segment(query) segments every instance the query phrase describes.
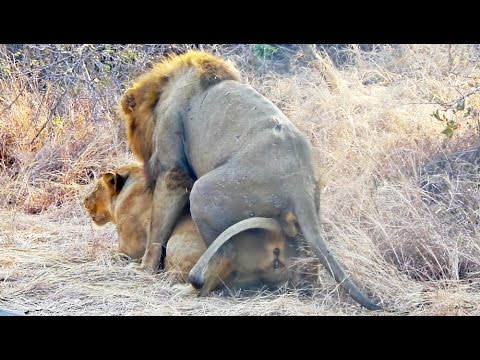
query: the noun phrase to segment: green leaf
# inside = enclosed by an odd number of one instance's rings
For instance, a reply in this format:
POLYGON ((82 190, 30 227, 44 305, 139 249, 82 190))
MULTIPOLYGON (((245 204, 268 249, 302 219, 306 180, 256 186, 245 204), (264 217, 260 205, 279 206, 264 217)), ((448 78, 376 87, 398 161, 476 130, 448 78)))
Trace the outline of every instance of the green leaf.
POLYGON ((451 120, 449 122, 448 120, 447 127, 441 132, 445 135, 449 138, 450 138, 453 136, 454 130, 456 130, 459 126, 455 121, 451 120))
POLYGON ((454 132, 452 127, 448 126, 442 131, 442 135, 443 134, 447 136, 447 138, 451 138, 453 136, 453 132, 454 132))
POLYGON ((459 110, 464 110, 465 106, 465 98, 463 99, 457 104, 456 109, 459 110))
POLYGON ((278 50, 277 48, 269 44, 255 44, 254 49, 255 55, 259 58, 271 58, 273 54, 277 52, 278 50))
POLYGON ((441 117, 439 113, 439 111, 437 108, 436 112, 435 112, 430 115, 436 118, 436 119, 440 121, 444 121, 444 118, 441 117))
POLYGON ((52 119, 52 124, 56 126, 58 126, 62 125, 62 119, 60 117, 56 117, 52 119))

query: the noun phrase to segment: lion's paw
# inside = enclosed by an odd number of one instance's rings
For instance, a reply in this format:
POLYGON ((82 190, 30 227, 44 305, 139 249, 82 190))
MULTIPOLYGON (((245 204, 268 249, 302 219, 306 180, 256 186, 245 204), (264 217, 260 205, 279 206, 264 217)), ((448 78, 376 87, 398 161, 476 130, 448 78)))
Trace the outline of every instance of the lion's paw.
POLYGON ((126 269, 134 272, 139 273, 145 274, 145 273, 144 269, 143 269, 141 264, 136 262, 131 262, 125 266, 126 269))
POLYGON ((190 284, 179 283, 172 286, 171 289, 175 295, 174 297, 180 296, 181 297, 194 296, 196 295, 198 291, 190 284))
POLYGON ((116 253, 113 255, 113 259, 117 262, 122 263, 129 264, 132 260, 128 255, 121 253, 116 253))

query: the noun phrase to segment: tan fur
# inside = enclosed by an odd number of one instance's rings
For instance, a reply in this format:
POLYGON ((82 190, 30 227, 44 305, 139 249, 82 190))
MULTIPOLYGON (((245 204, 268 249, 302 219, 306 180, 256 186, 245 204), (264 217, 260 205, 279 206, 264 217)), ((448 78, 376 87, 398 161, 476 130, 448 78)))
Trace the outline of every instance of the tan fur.
POLYGON ((298 233, 298 231, 296 227, 296 220, 297 220, 294 214, 290 211, 285 216, 283 224, 283 228, 285 232, 288 236, 293 237, 298 233))
MULTIPOLYGON (((133 259, 139 259, 145 251, 150 220, 150 211, 153 195, 146 191, 145 179, 141 165, 131 164, 103 174, 97 181, 94 189, 84 198, 84 207, 97 225, 102 225, 111 222, 117 225, 117 231, 119 239, 119 252, 133 259), (112 187, 110 180, 115 174, 125 179, 123 187, 118 190, 112 187)), ((235 257, 223 256, 209 267, 208 280, 204 292, 208 293, 212 289, 225 285, 229 287, 260 285, 264 283, 272 285, 284 283, 289 280, 297 282, 299 278, 291 267, 295 252, 288 248, 286 238, 281 234, 259 230, 249 233, 240 234, 233 240, 235 257)), ((179 280, 186 281, 190 271, 207 248, 187 210, 177 222, 166 246, 165 270, 176 275, 179 280)))
MULTIPOLYGON (((94 189, 85 196, 83 204, 85 209, 95 224, 100 226, 110 222, 117 225, 117 231, 119 242, 118 252, 127 256, 134 260, 140 259, 145 252, 151 217, 152 194, 146 191, 145 177, 141 165, 131 164, 113 170, 104 174, 96 181, 94 189), (123 186, 119 189, 115 189, 109 181, 115 174, 125 179, 123 186)), ((180 218, 167 246, 167 254, 168 260, 165 265, 165 270, 178 273, 184 280, 197 260, 206 249, 190 216, 187 214, 180 218)))
POLYGON ((206 249, 205 245, 199 234, 197 229, 189 214, 187 213, 182 216, 176 224, 171 236, 167 242, 165 262, 165 271, 177 274, 179 279, 183 281, 187 281, 188 273, 206 249))
POLYGON ((128 256, 133 259, 140 259, 145 253, 147 233, 151 217, 151 196, 145 192, 145 181, 142 169, 140 166, 134 164, 118 168, 111 172, 105 173, 96 181, 94 189, 90 193, 85 196, 83 204, 86 211, 97 225, 103 225, 109 222, 116 224, 119 241, 119 252, 128 256), (125 182, 120 189, 115 188, 110 181, 115 175, 125 180, 125 182))

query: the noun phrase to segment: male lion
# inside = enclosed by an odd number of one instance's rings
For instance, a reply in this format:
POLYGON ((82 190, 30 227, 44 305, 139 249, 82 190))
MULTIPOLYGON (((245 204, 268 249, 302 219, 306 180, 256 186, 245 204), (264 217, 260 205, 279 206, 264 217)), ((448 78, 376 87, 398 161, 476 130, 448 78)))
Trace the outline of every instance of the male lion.
MULTIPOLYGON (((209 291, 224 285, 230 288, 240 287, 277 286, 288 282, 295 286, 302 280, 312 280, 300 274, 299 267, 293 265, 293 260, 298 254, 296 242, 293 238, 286 238, 278 222, 272 219, 256 219, 254 224, 249 223, 245 231, 236 224, 228 229, 231 232, 224 235, 225 240, 231 240, 235 249, 231 257, 222 257, 209 261, 205 268, 206 283, 199 295, 206 295, 209 291)), ((111 222, 116 224, 119 241, 119 252, 133 259, 139 259, 145 252, 149 228, 152 203, 152 192, 146 192, 146 184, 143 168, 135 164, 130 164, 105 173, 97 180, 94 188, 84 199, 84 207, 95 223, 101 225, 111 222)), ((178 274, 180 279, 186 281, 189 272, 206 249, 205 245, 187 209, 176 223, 166 246, 165 270, 178 274)))
MULTIPOLYGON (((241 82, 239 73, 232 64, 205 52, 189 51, 181 55, 172 57, 160 63, 139 78, 121 99, 121 114, 126 124, 129 144, 136 156, 144 160, 148 186, 153 192, 152 218, 147 250, 142 260, 142 268, 152 272, 158 268, 162 246, 168 239, 176 221, 189 199, 191 215, 207 247, 226 229, 234 224, 251 217, 277 218, 288 235, 292 229, 290 220, 294 218, 300 230, 324 266, 353 298, 368 309, 382 308, 368 299, 347 276, 321 236, 319 220, 319 188, 313 164, 312 151, 307 139, 274 104, 248 85, 241 82)), ((206 283, 201 271, 190 273, 189 280, 195 288, 202 288, 206 283)), ((231 243, 222 246, 222 255, 233 252, 231 243)))

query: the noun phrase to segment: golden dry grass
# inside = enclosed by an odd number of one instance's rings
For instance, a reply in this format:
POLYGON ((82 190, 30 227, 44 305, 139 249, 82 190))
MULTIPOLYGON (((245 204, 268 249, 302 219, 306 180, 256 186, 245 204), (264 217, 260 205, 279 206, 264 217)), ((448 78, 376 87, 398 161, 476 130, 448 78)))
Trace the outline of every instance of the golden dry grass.
MULTIPOLYGON (((439 106, 432 103, 451 101, 479 84, 478 52, 470 45, 408 45, 396 50, 388 46, 374 53, 363 53, 352 47, 356 63, 338 70, 327 57, 296 69, 288 75, 249 73, 249 82, 280 107, 311 140, 324 187, 321 202, 323 231, 333 251, 357 283, 377 296, 391 309, 412 315, 480 315, 480 242, 478 234, 478 191, 475 177, 470 174, 447 180, 446 193, 436 197, 422 190, 422 167, 441 151, 448 153, 471 148, 479 136, 472 127, 462 126, 450 141, 441 132, 445 126, 429 115, 439 106)), ((167 273, 152 276, 134 271, 115 256, 116 236, 114 226, 95 227, 84 214, 80 202, 96 175, 107 168, 127 163, 131 157, 114 114, 106 114, 101 122, 93 123, 89 117, 89 104, 70 103, 67 116, 56 125, 51 124, 33 145, 28 145, 39 130, 29 122, 37 108, 38 94, 25 93, 1 116, 0 133, 5 145, 7 134, 13 135, 8 150, 16 162, 0 170, 0 308, 41 315, 371 315, 346 296, 323 269, 320 273, 322 286, 309 297, 297 291, 223 293, 218 291, 206 298, 179 297, 171 289, 172 280, 167 273)), ((9 104, 16 98, 15 84, 0 83, 3 104, 9 104)), ((480 96, 476 94, 468 98, 469 105, 480 108, 480 96)), ((38 122, 42 124, 49 115, 40 113, 38 122)))

